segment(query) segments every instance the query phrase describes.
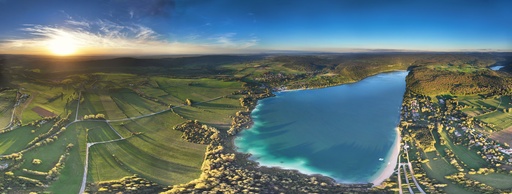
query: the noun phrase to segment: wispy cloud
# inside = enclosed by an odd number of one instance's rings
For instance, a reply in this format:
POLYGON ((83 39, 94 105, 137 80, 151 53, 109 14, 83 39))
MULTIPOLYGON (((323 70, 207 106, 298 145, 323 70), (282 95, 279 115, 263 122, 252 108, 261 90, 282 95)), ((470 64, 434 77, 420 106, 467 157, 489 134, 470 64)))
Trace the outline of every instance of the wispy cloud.
POLYGON ((244 39, 237 38, 237 33, 227 33, 219 35, 218 35, 212 38, 221 46, 223 47, 240 48, 238 49, 248 48, 254 46, 258 43, 258 39, 253 35, 252 34, 250 38, 244 39))
MULTIPOLYGON (((237 38, 237 33, 228 33, 205 38, 209 40, 207 43, 191 43, 168 40, 165 36, 159 34, 149 27, 137 24, 122 24, 107 20, 87 21, 80 21, 71 19, 66 21, 66 26, 30 25, 25 25, 22 31, 27 32, 28 38, 11 39, 0 43, 0 49, 13 53, 38 53, 42 54, 47 53, 49 45, 56 40, 61 40, 65 39, 70 44, 75 45, 80 53, 85 54, 196 54, 246 52, 238 49, 245 49, 254 46, 258 43, 258 39, 252 36, 246 39, 237 38)), ((200 36, 189 37, 197 40, 200 36)))

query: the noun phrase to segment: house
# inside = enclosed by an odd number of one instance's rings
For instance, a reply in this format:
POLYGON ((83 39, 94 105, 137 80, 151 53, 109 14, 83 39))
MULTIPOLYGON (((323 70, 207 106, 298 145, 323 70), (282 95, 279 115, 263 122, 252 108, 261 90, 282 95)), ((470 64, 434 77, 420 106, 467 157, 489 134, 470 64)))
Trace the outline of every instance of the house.
POLYGON ((0 170, 4 170, 8 168, 9 166, 9 164, 7 163, 4 163, 0 164, 0 170))
POLYGON ((505 154, 510 155, 512 154, 512 149, 503 149, 499 150, 499 151, 505 154))

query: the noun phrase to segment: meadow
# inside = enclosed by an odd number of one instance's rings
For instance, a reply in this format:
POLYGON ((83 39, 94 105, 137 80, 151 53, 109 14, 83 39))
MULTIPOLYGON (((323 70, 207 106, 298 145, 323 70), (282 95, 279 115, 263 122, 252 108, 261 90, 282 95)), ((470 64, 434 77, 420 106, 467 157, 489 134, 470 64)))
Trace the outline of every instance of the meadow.
MULTIPOLYGON (((233 115, 242 109, 237 95, 231 94, 242 89, 241 83, 224 81, 210 78, 194 79, 185 79, 161 77, 142 77, 131 74, 107 73, 95 73, 88 75, 80 75, 81 85, 74 83, 72 77, 66 77, 61 81, 83 89, 78 90, 69 86, 49 85, 27 82, 19 82, 21 92, 29 96, 19 107, 14 115, 22 121, 22 126, 12 131, 0 135, 0 154, 4 155, 23 151, 23 160, 10 163, 20 165, 13 173, 15 177, 23 177, 49 185, 49 191, 60 193, 79 192, 84 166, 87 143, 98 143, 89 148, 89 165, 86 182, 93 183, 116 180, 135 174, 149 181, 163 185, 174 185, 188 182, 200 176, 206 146, 185 141, 181 137, 183 132, 172 130, 174 126, 189 120, 197 120, 213 126, 227 128, 233 115), (61 134, 50 130, 57 119, 69 115, 68 127, 61 134), (51 137, 51 143, 43 143, 35 148, 27 150, 29 142, 46 133, 45 137, 51 137), (58 118, 42 122, 41 109, 55 114, 58 118), (49 181, 46 177, 55 166, 59 166, 59 178, 49 181), (83 120, 86 116, 103 114, 105 119, 95 120, 83 120), (63 165, 58 164, 62 155, 66 155, 63 165), (187 98, 193 102, 192 106, 185 106, 187 98), (41 161, 38 165, 34 163, 35 159, 41 161), (71 143, 73 148, 66 149, 71 143), (172 104, 173 110, 169 109, 172 104)), ((2 113, 0 120, 5 125, 10 118, 16 95, 16 90, 6 90, 0 93, 2 113)))
POLYGON ((10 124, 13 109, 16 101, 16 90, 10 89, 12 90, 8 90, 0 91, 0 129, 4 128, 5 127, 10 124))
MULTIPOLYGON (((189 182, 200 177, 207 146, 186 141, 182 137, 183 133, 172 128, 191 119, 219 129, 221 136, 225 136, 236 113, 248 109, 241 106, 240 99, 249 96, 254 97, 269 91, 274 87, 302 88, 322 87, 351 82, 382 72, 418 68, 418 78, 432 78, 430 73, 444 72, 446 80, 452 75, 472 75, 478 73, 503 78, 500 83, 507 83, 503 75, 485 70, 493 61, 479 61, 479 56, 462 55, 458 58, 451 55, 431 54, 421 54, 329 55, 315 56, 216 56, 151 59, 122 58, 89 60, 85 58, 75 61, 69 59, 31 58, 28 63, 22 63, 24 57, 12 56, 15 63, 6 65, 5 79, 9 81, 7 89, 0 92, 0 127, 8 125, 16 99, 16 93, 28 95, 14 111, 15 119, 20 121, 20 126, 11 131, 0 134, 0 155, 9 166, 6 172, 12 172, 12 177, 2 172, 0 182, 19 192, 78 193, 81 188, 82 176, 86 175, 87 190, 95 191, 97 185, 136 174, 150 184, 157 184, 163 187, 189 182), (104 115, 103 119, 82 120, 91 115, 104 115), (60 119, 68 117, 55 131, 51 129, 60 119), (46 176, 55 169, 58 173, 58 178, 46 176), (31 181, 38 181, 45 185, 36 188, 31 181), (83 172, 88 155, 88 170, 83 172), (19 177, 26 177, 30 182, 24 182, 19 177), (68 126, 61 132, 60 126, 68 126), (44 118, 55 115, 54 119, 44 118)), ((415 147, 410 150, 421 152, 419 156, 411 155, 412 160, 429 160, 421 165, 427 176, 447 185, 443 190, 449 193, 472 193, 461 185, 452 182, 444 177, 459 172, 449 161, 445 149, 455 153, 457 161, 467 165, 463 170, 478 169, 488 164, 473 151, 453 143, 448 134, 434 132, 436 151, 424 153, 415 147), (441 139, 447 144, 441 145, 441 139)), ((488 98, 476 95, 457 96, 460 102, 467 106, 461 111, 484 122, 493 124, 495 129, 504 131, 512 125, 510 95, 488 98)), ((507 189, 510 184, 510 175, 502 172, 482 175, 468 175, 470 179, 480 181, 493 187, 507 189)), ((452 91, 462 93, 475 91, 462 89, 452 91)), ((426 89, 437 84, 419 85, 426 89)), ((473 77, 459 77, 463 82, 473 77)), ((472 88, 472 83, 463 86, 472 88)), ((419 191, 411 182, 414 191, 419 191)), ((246 163, 246 159, 242 160, 236 162, 246 163)), ((446 88, 455 86, 448 84, 446 88)))

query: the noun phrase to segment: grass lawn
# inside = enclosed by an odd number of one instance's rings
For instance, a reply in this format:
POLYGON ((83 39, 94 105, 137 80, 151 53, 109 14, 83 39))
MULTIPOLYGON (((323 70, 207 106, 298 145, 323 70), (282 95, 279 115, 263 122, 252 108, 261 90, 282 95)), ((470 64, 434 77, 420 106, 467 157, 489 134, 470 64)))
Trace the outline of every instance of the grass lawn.
POLYGON ((479 174, 471 175, 466 175, 470 178, 481 182, 498 189, 511 189, 512 187, 512 175, 508 174, 492 173, 491 174, 483 175, 479 174))
POLYGON ((0 154, 9 154, 13 153, 18 152, 24 149, 28 144, 31 141, 39 135, 47 132, 51 128, 54 123, 53 121, 44 124, 38 128, 35 126, 25 126, 21 127, 9 132, 0 135, 0 154), (34 129, 34 133, 30 132, 34 129))

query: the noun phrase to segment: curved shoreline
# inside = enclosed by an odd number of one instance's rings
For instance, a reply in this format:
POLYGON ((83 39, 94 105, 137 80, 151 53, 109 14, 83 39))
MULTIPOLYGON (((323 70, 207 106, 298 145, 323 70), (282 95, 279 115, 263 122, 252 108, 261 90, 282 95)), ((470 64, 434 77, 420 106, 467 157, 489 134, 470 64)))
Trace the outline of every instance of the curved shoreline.
MULTIPOLYGON (((319 175, 331 179, 334 183, 349 184, 367 184, 372 183, 374 187, 379 185, 387 179, 391 177, 395 171, 395 167, 397 166, 400 149, 401 136, 398 127, 394 127, 396 134, 390 150, 387 151, 386 158, 387 165, 381 164, 377 173, 367 179, 367 182, 351 183, 346 183, 342 180, 336 180, 336 178, 329 176, 328 173, 314 172, 308 172, 299 168, 289 167, 285 167, 278 165, 266 165, 254 159, 254 153, 240 152, 239 148, 235 145, 235 141, 236 137, 232 139, 232 143, 235 149, 235 152, 243 154, 248 154, 249 156, 248 160, 258 163, 258 166, 262 167, 273 168, 296 171, 302 174, 313 176, 319 175)), ((299 89, 274 89, 274 92, 280 93, 283 92, 293 92, 297 91, 319 89, 324 89, 322 88, 303 88, 299 89)), ((346 83, 328 87, 333 87, 337 86, 357 83, 363 80, 376 75, 397 72, 407 72, 409 71, 398 70, 396 71, 386 72, 382 72, 377 74, 366 77, 364 79, 354 82, 346 83)), ((251 122, 251 124, 247 126, 242 130, 247 130, 253 127, 255 123, 251 122)), ((257 105, 252 109, 248 111, 251 116, 257 109, 257 105)), ((258 101, 262 99, 257 99, 257 104, 259 104, 258 101)))
POLYGON ((401 139, 400 132, 397 126, 396 130, 397 134, 393 145, 392 148, 393 149, 390 156, 389 155, 389 160, 388 164, 380 174, 380 175, 375 178, 371 183, 375 186, 377 186, 381 184, 387 179, 392 176, 398 163, 398 159, 400 151, 400 145, 401 139))

